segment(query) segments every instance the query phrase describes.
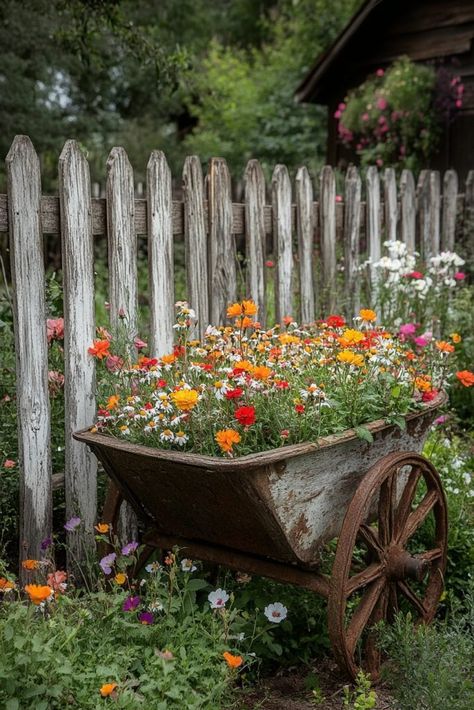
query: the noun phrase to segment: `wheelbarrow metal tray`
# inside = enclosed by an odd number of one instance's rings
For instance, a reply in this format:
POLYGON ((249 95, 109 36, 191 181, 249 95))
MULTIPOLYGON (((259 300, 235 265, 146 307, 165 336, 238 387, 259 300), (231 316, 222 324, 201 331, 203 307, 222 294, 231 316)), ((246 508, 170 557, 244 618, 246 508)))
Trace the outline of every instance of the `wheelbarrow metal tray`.
POLYGON ((173 539, 182 539, 220 546, 247 554, 263 557, 309 569, 317 567, 322 546, 339 534, 348 505, 361 479, 371 466, 388 453, 399 451, 420 452, 437 409, 447 399, 443 393, 420 410, 407 416, 405 431, 379 420, 365 426, 374 435, 372 444, 360 439, 352 429, 320 439, 314 443, 302 443, 231 459, 196 455, 132 444, 118 438, 86 430, 75 434, 76 439, 88 444, 127 500, 158 534, 173 539))

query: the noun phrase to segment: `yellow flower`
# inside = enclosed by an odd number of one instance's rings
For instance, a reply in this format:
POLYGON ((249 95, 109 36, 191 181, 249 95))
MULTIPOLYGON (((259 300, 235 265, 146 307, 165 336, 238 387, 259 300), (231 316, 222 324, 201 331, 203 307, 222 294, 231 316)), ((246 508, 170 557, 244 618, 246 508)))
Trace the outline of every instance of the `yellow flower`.
POLYGON ((215 438, 217 442, 220 447, 224 452, 229 453, 232 451, 233 444, 237 444, 240 442, 241 438, 238 432, 232 429, 227 429, 225 430, 221 430, 216 433, 215 438))
POLYGON ((462 336, 457 333, 452 333, 450 336, 451 340, 456 344, 460 343, 462 340, 462 336))
POLYGON ((111 695, 117 687, 117 683, 113 682, 114 683, 108 683, 103 685, 100 689, 100 695, 105 698, 111 695))
POLYGON ((120 399, 118 395, 111 395, 108 399, 106 407, 106 409, 111 410, 117 408, 120 399))
POLYGON ((359 367, 363 365, 364 361, 364 357, 362 355, 354 353, 349 350, 344 350, 337 355, 337 359, 341 362, 359 367))
POLYGON ((348 329, 343 332, 342 336, 337 339, 343 347, 354 345, 364 340, 365 336, 361 331, 350 329, 348 329))
POLYGON ((279 341, 284 345, 291 344, 296 344, 300 343, 300 339, 297 337, 287 333, 283 333, 278 336, 279 341))
POLYGON ((195 390, 191 390, 183 389, 172 393, 171 397, 176 407, 182 411, 189 411, 194 408, 197 403, 198 399, 198 392, 195 390))
POLYGON ((369 309, 362 309, 359 311, 359 315, 362 320, 366 322, 371 322, 375 321, 377 317, 375 312, 373 310, 369 309))
POLYGON ((118 585, 122 585, 126 582, 127 578, 127 576, 125 573, 121 572, 120 572, 115 575, 114 580, 118 585))

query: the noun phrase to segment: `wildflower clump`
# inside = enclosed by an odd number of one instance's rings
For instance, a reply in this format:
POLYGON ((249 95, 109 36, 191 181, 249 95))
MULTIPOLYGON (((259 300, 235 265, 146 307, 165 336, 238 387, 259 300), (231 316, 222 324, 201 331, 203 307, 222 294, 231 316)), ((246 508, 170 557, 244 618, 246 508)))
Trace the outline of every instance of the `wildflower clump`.
MULTIPOLYGON (((363 308, 353 323, 346 323, 343 317, 336 314, 303 329, 289 317, 285 325, 265 329, 256 321, 257 307, 251 300, 230 305, 227 314, 232 323, 221 327, 209 326, 202 341, 192 339, 195 314, 184 301, 177 304, 177 341, 172 352, 160 357, 141 355, 135 363, 124 357, 122 366, 111 371, 104 362, 99 392, 100 407, 94 430, 150 446, 224 457, 238 456, 305 441, 315 441, 320 437, 382 418, 401 425, 406 414, 435 399, 450 377, 450 359, 455 357, 456 343, 430 339, 425 348, 415 348, 412 339, 402 334, 393 335, 380 325, 375 311, 363 308)), ((468 383, 468 375, 457 379, 468 383)))

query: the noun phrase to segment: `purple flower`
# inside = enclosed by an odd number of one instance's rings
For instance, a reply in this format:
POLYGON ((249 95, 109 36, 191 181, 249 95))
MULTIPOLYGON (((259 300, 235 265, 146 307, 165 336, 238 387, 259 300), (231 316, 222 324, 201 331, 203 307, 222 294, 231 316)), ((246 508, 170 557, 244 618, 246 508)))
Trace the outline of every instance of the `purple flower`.
POLYGON ((104 557, 100 560, 99 565, 104 573, 107 575, 111 574, 112 570, 112 566, 115 561, 116 557, 116 553, 110 553, 104 557))
POLYGON ((79 526, 82 520, 78 517, 72 517, 65 523, 64 527, 68 532, 72 532, 75 528, 79 526))
POLYGON ((148 611, 143 611, 138 615, 138 619, 140 623, 146 625, 150 625, 154 623, 154 614, 148 611))
POLYGON ((40 545, 40 549, 43 551, 47 550, 52 544, 52 538, 48 537, 43 540, 42 541, 40 545))
POLYGON ((124 600, 122 607, 122 610, 126 612, 133 611, 139 606, 140 602, 140 597, 136 596, 131 596, 124 600))
POLYGON ((133 552, 138 548, 138 542, 133 541, 128 543, 123 547, 121 551, 123 555, 127 556, 133 552))

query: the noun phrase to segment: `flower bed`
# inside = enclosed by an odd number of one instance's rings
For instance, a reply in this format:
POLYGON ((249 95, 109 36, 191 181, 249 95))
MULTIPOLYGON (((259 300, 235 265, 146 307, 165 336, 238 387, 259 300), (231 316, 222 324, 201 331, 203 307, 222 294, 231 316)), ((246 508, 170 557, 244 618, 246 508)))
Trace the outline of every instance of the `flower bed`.
MULTIPOLYGON (((333 315, 309 328, 301 328, 289 317, 284 328, 262 329, 255 319, 257 308, 251 300, 229 306, 228 317, 234 321, 234 326, 208 327, 203 343, 191 338, 195 313, 183 302, 179 302, 176 329, 178 336, 173 353, 157 358, 142 356, 133 365, 126 357, 113 352, 110 337, 95 342, 88 352, 104 363, 99 388, 99 410, 95 430, 149 446, 226 457, 249 454, 305 441, 309 441, 353 427, 361 437, 367 437, 366 423, 380 419, 404 427, 404 417, 435 397, 448 380, 454 344, 433 340, 428 347, 419 348, 406 338, 393 336, 379 325, 374 310, 362 309, 354 327, 350 327, 340 315, 333 315)), ((144 342, 139 340, 137 347, 143 348, 144 342)))

